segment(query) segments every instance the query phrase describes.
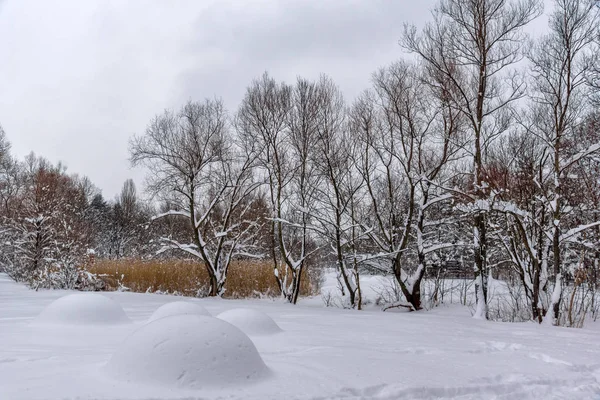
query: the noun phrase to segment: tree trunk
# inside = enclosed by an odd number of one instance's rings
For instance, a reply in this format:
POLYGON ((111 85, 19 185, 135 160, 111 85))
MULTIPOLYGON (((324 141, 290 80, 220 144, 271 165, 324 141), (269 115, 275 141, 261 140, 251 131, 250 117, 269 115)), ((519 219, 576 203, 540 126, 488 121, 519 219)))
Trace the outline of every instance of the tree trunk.
POLYGON ((294 276, 293 281, 293 285, 291 297, 291 302, 292 304, 296 304, 299 296, 300 291, 301 279, 303 269, 303 265, 301 264, 293 274, 294 276))
MULTIPOLYGON (((215 297, 219 295, 219 285, 216 277, 215 274, 210 271, 209 273, 210 283, 209 296, 211 297, 215 297)), ((211 268, 207 268, 208 271, 211 268)))
POLYGON ((474 251, 475 271, 475 289, 477 305, 475 315, 476 318, 485 319, 489 319, 488 310, 488 300, 487 296, 488 288, 488 274, 489 272, 486 264, 486 228, 485 217, 479 212, 475 217, 474 221, 475 253, 474 251))

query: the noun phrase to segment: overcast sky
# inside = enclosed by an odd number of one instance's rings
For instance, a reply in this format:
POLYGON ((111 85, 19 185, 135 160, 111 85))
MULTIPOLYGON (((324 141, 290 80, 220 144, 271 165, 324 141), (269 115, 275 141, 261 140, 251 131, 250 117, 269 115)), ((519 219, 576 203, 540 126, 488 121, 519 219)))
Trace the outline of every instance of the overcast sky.
POLYGON ((62 161, 70 172, 89 176, 108 199, 114 197, 125 179, 132 177, 142 190, 143 171, 129 169, 127 143, 132 134, 141 134, 152 117, 166 108, 177 108, 189 99, 198 100, 215 96, 222 97, 230 111, 235 111, 248 83, 266 70, 279 80, 293 81, 299 75, 312 79, 325 72, 338 83, 349 102, 369 84, 371 72, 403 56, 398 43, 404 21, 420 25, 429 18, 435 0, 215 0, 175 0, 171 1, 133 0, 0 0, 0 122, 12 143, 14 154, 21 157, 32 151, 54 162, 62 161))

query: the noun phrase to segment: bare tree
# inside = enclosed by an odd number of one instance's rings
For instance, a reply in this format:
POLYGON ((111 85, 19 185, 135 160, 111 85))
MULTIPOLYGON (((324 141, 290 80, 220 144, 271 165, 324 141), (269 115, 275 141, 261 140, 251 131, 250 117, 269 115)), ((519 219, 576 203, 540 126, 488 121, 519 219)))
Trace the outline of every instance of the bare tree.
POLYGON ((277 83, 265 73, 260 79, 253 81, 246 94, 239 111, 237 120, 240 133, 247 143, 256 143, 260 149, 259 158, 263 173, 267 182, 272 210, 270 221, 272 238, 271 254, 275 278, 283 297, 295 304, 299 296, 301 279, 309 257, 315 251, 314 240, 314 226, 311 214, 311 209, 315 202, 315 192, 319 178, 315 167, 314 147, 317 137, 317 126, 319 114, 319 93, 315 83, 299 78, 295 87, 277 83))
POLYGON ((554 290, 551 299, 552 318, 554 323, 558 324, 564 274, 562 253, 564 244, 590 225, 571 228, 575 230, 565 231, 565 220, 572 207, 565 198, 565 185, 569 178, 568 174, 581 160, 600 150, 600 143, 595 143, 583 148, 577 146, 578 128, 592 110, 588 82, 597 62, 599 49, 595 41, 600 23, 599 9, 593 0, 556 0, 554 10, 550 17, 550 33, 546 35, 534 46, 529 55, 529 59, 532 65, 533 90, 532 97, 532 113, 536 118, 529 131, 543 144, 542 158, 547 161, 546 170, 541 172, 538 183, 541 187, 544 201, 551 216, 548 220, 550 225, 554 290))
POLYGON ((460 147, 455 144, 458 127, 459 115, 448 101, 447 84, 433 76, 426 76, 424 71, 418 65, 405 62, 398 62, 374 74, 374 92, 363 96, 355 105, 352 115, 353 127, 363 143, 363 155, 360 164, 372 216, 371 221, 361 221, 364 231, 368 233, 373 245, 369 258, 372 265, 383 266, 384 272, 392 272, 407 303, 399 303, 390 306, 405 306, 415 310, 422 309, 421 284, 427 266, 426 257, 432 253, 448 247, 454 247, 457 243, 438 243, 430 233, 437 229, 440 222, 428 221, 428 210, 452 197, 436 183, 449 159, 456 154, 460 147))
POLYGON ((548 221, 551 217, 548 206, 545 202, 537 200, 543 195, 538 184, 546 169, 548 158, 536 137, 523 128, 498 142, 491 151, 488 166, 490 187, 497 194, 491 207, 493 211, 501 216, 497 222, 504 227, 495 232, 498 242, 505 252, 506 256, 505 260, 517 274, 521 283, 525 297, 531 311, 531 318, 541 323, 548 308, 546 293, 548 281, 548 258, 551 242, 546 233, 548 221))
POLYGON ((424 88, 417 69, 405 62, 398 62, 374 75, 375 96, 381 121, 379 128, 372 137, 366 136, 368 145, 374 155, 375 169, 365 169, 364 176, 377 224, 377 229, 373 230, 370 236, 379 247, 381 252, 390 255, 391 269, 408 303, 416 310, 420 309, 420 290, 414 291, 415 280, 407 279, 405 261, 417 210, 417 189, 420 178, 416 170, 417 166, 419 139, 423 137, 432 123, 433 118, 425 104, 422 94, 424 88))
POLYGON ((110 233, 110 238, 109 257, 117 259, 127 256, 130 252, 128 251, 131 246, 130 244, 136 240, 143 221, 140 220, 141 215, 137 195, 136 188, 133 180, 129 179, 124 182, 120 193, 111 208, 110 221, 110 225, 107 229, 110 233))
POLYGON ((237 125, 239 133, 246 143, 256 143, 260 149, 258 159, 268 185, 268 189, 271 208, 270 228, 271 234, 270 254, 273 265, 275 278, 282 295, 292 302, 293 296, 288 292, 287 281, 287 268, 282 256, 283 228, 282 224, 286 191, 290 181, 293 170, 290 165, 287 150, 286 133, 288 118, 291 108, 291 88, 284 84, 278 84, 266 72, 260 79, 254 80, 247 90, 237 115, 237 125))
POLYGON ((4 162, 8 159, 12 158, 10 153, 11 147, 11 145, 7 138, 6 134, 4 130, 0 124, 0 162, 4 162))
MULTIPOLYGON (((440 75, 434 70, 424 70, 422 78, 427 84, 422 92, 431 98, 430 104, 425 106, 423 113, 431 118, 419 132, 417 138, 415 164, 416 173, 419 177, 415 201, 417 209, 415 225, 417 268, 407 280, 407 289, 412 289, 410 297, 412 306, 421 305, 421 283, 427 269, 427 260, 434 253, 443 253, 465 245, 453 235, 442 234, 449 229, 456 229, 454 218, 444 217, 440 211, 454 196, 453 192, 445 190, 445 186, 452 182, 455 176, 450 170, 449 165, 462 158, 464 145, 464 117, 452 104, 452 91, 456 89, 444 75, 440 75)), ((423 124, 423 120, 417 120, 416 124, 423 124)), ((442 262, 438 260, 440 267, 442 262)))
POLYGON ((221 100, 207 100, 201 103, 188 102, 177 115, 168 111, 152 120, 143 136, 134 137, 130 145, 131 160, 134 165, 143 164, 149 168, 150 174, 148 178, 149 188, 154 194, 167 193, 174 208, 154 218, 159 218, 171 215, 181 216, 189 221, 191 243, 184 243, 172 238, 162 238, 165 245, 161 251, 175 249, 202 260, 210 278, 209 296, 217 296, 223 293, 229 266, 232 259, 239 254, 252 255, 252 241, 257 225, 255 221, 249 221, 244 218, 252 207, 250 197, 257 185, 254 181, 252 171, 255 154, 252 148, 243 151, 235 146, 229 127, 227 114, 221 100))
POLYGON ((314 227, 312 215, 312 211, 316 203, 316 190, 322 183, 315 164, 315 146, 318 136, 318 129, 321 106, 320 89, 317 84, 299 77, 291 93, 291 107, 287 118, 288 130, 288 153, 292 156, 287 160, 292 166, 292 171, 286 204, 282 204, 285 208, 278 213, 277 219, 281 256, 292 275, 291 284, 288 294, 292 303, 296 303, 300 290, 301 276, 307 264, 308 259, 317 249, 314 242, 314 227))
POLYGON ((357 221, 370 240, 370 244, 361 258, 360 262, 384 273, 393 273, 411 307, 411 290, 406 283, 404 259, 410 242, 410 236, 415 213, 415 197, 418 178, 414 172, 415 142, 415 130, 422 128, 411 124, 416 121, 411 113, 416 110, 420 98, 413 95, 419 90, 412 84, 419 85, 413 70, 406 63, 398 63, 387 69, 385 69, 374 75, 375 91, 366 92, 355 102, 350 114, 350 125, 354 135, 359 139, 360 151, 361 155, 358 161, 358 169, 363 180, 369 211, 367 218, 357 221))
POLYGON ((434 23, 429 23, 419 35, 415 27, 407 27, 402 43, 405 48, 417 54, 430 68, 446 78, 455 88, 450 93, 453 107, 462 113, 468 122, 473 144, 468 148, 472 161, 472 193, 477 200, 472 211, 474 263, 476 278, 477 307, 475 317, 487 319, 487 281, 489 273, 487 250, 487 199, 489 194, 484 167, 486 152, 492 141, 507 130, 510 122, 510 105, 524 96, 524 81, 519 75, 509 70, 510 66, 522 59, 523 27, 542 12, 542 3, 538 0, 441 0, 434 12, 434 23))
POLYGON ((343 97, 339 89, 329 77, 322 77, 318 83, 319 99, 316 151, 316 167, 322 179, 316 189, 320 205, 313 210, 313 214, 320 226, 319 232, 331 250, 334 257, 340 285, 343 294, 348 293, 349 306, 360 310, 362 306, 362 296, 360 287, 359 270, 360 262, 357 256, 357 242, 366 235, 357 220, 356 211, 359 193, 364 182, 356 168, 356 159, 360 157, 357 138, 347 124, 343 97))
POLYGON ((10 153, 11 145, 7 138, 2 126, 0 126, 0 204, 1 202, 0 216, 7 218, 12 218, 18 208, 18 203, 19 195, 24 188, 25 179, 22 168, 20 168, 18 161, 12 157, 10 153))
POLYGON ((124 183, 121 192, 119 196, 118 201, 123 208, 124 212, 127 216, 131 216, 135 211, 137 203, 137 194, 135 184, 132 179, 127 179, 124 183))

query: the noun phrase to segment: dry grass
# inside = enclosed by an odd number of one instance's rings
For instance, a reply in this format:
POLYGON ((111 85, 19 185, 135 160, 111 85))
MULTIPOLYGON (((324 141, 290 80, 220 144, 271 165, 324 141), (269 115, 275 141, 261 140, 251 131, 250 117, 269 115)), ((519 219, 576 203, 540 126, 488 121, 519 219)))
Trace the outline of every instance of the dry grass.
MULTIPOLYGON (((88 266, 87 270, 101 277, 106 283, 108 290, 117 290, 121 285, 134 292, 157 292, 190 296, 200 296, 207 292, 209 284, 208 275, 202 263, 184 260, 97 260, 93 265, 88 266)), ((273 273, 272 266, 268 263, 257 261, 233 261, 229 269, 224 297, 233 298, 241 298, 271 296, 279 296, 279 291, 273 273)), ((305 296, 318 293, 319 280, 313 278, 310 274, 304 273, 301 282, 301 295, 305 296)))

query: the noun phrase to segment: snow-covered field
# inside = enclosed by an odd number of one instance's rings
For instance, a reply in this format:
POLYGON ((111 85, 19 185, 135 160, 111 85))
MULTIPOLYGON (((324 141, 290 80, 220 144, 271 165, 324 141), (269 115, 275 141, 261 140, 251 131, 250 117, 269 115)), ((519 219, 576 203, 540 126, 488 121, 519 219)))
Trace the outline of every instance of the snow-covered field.
POLYGON ((162 310, 161 315, 182 312, 189 315, 148 320, 161 305, 182 299, 169 296, 125 293, 102 293, 124 308, 126 318, 113 307, 114 303, 74 297, 38 315, 55 300, 71 293, 62 291, 31 291, 0 274, 0 400, 32 399, 358 399, 600 399, 600 324, 590 324, 584 329, 555 328, 528 323, 497 323, 474 320, 466 307, 442 307, 423 313, 382 312, 375 309, 359 312, 323 307, 322 299, 306 299, 295 307, 279 301, 251 300, 183 299, 201 305, 213 316, 239 307, 268 314, 282 330, 260 314, 239 310, 221 315, 228 323, 205 316, 202 309, 179 304, 162 310), (100 322, 86 311, 90 303, 109 319, 100 322), (61 309, 76 309, 71 320, 58 317, 61 309), (247 336, 229 324, 237 325, 247 336), (242 360, 245 365, 233 367, 242 360))

